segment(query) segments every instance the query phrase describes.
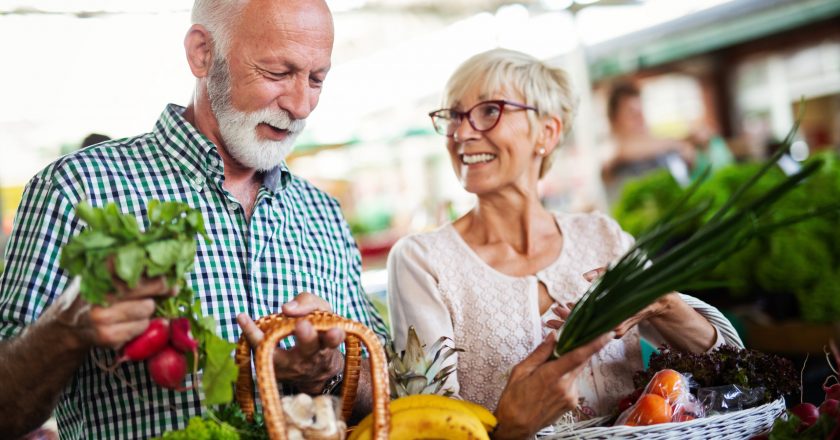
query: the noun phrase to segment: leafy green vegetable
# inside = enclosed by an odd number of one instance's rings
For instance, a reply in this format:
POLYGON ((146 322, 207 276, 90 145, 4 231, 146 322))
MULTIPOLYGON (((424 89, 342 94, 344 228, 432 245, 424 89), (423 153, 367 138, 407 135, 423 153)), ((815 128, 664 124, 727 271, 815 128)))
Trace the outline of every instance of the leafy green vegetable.
POLYGON ((836 427, 837 421, 826 414, 822 414, 813 425, 799 432, 801 421, 796 415, 788 412, 787 421, 781 418, 777 418, 768 437, 769 440, 819 440, 833 438, 837 438, 831 436, 836 427))
MULTIPOLYGON (((776 294, 795 294, 799 304, 799 313, 802 319, 811 322, 831 322, 840 312, 840 288, 836 282, 840 269, 840 234, 836 234, 836 226, 840 221, 840 213, 829 213, 792 226, 777 233, 752 239, 708 274, 708 279, 726 287, 731 296, 745 298, 776 294)), ((647 176, 626 186, 622 198, 615 206, 614 213, 620 224, 630 232, 636 234, 652 226, 658 216, 683 194, 674 182, 663 184, 659 180, 671 179, 666 172, 661 176, 647 176)), ((770 218, 781 219, 840 202, 840 156, 836 152, 828 151, 813 155, 806 163, 817 162, 822 164, 819 170, 802 182, 774 205, 770 218)), ((710 213, 723 206, 736 190, 760 168, 760 164, 738 164, 720 170, 710 177, 688 203, 690 208, 711 199, 710 213)), ((781 170, 773 168, 735 205, 743 206, 756 199, 774 185, 783 181, 785 177, 781 170)), ((684 236, 698 230, 702 222, 698 222, 689 227, 684 236)))
POLYGON ((80 275, 82 279, 81 296, 92 304, 107 305, 106 295, 116 292, 111 271, 107 269, 109 264, 113 264, 115 274, 130 287, 134 287, 142 275, 153 276, 165 275, 171 287, 183 282, 185 271, 193 266, 195 251, 195 235, 199 234, 209 241, 201 219, 201 213, 180 202, 162 202, 151 200, 147 206, 149 224, 145 233, 141 232, 134 216, 121 213, 114 202, 102 208, 91 207, 87 202, 80 202, 76 208, 77 215, 88 224, 87 228, 68 242, 62 250, 60 266, 72 276, 80 275))
POLYGON ((230 355, 231 351, 235 349, 236 345, 216 337, 205 337, 205 343, 204 350, 206 353, 206 361, 204 365, 204 371, 202 379, 202 385, 205 392, 203 405, 207 406, 231 402, 233 395, 233 391, 229 384, 236 382, 238 369, 230 355))
POLYGON ((209 417, 234 427, 240 435, 243 440, 268 440, 268 436, 263 414, 259 412, 254 413, 253 421, 249 421, 240 407, 236 402, 231 404, 223 405, 216 411, 207 413, 209 417))
POLYGON ((600 279, 593 283, 571 312, 559 336, 553 355, 559 356, 609 331, 668 292, 686 289, 703 280, 714 267, 739 250, 754 237, 830 212, 840 212, 840 202, 781 216, 773 216, 770 208, 820 168, 822 162, 814 161, 807 164, 798 172, 764 188, 757 186, 761 179, 790 148, 799 123, 797 120, 780 149, 742 184, 717 210, 709 211, 712 201, 706 200, 692 207, 688 202, 698 191, 703 179, 698 179, 636 243, 618 262, 610 266, 600 279), (672 247, 666 248, 688 225, 701 224, 690 236, 672 247), (744 201, 743 197, 748 195, 760 187, 755 200, 744 201))
POLYGON ((651 379, 655 373, 663 369, 671 369, 684 373, 690 373, 700 387, 712 387, 732 384, 747 388, 763 387, 765 391, 763 403, 774 400, 781 396, 799 391, 798 375, 791 361, 783 357, 749 349, 741 349, 725 345, 707 353, 694 353, 675 350, 667 346, 660 347, 659 352, 651 355, 648 370, 637 372, 634 377, 635 387, 644 387, 651 379))
POLYGON ((148 228, 142 232, 133 215, 121 213, 115 204, 111 203, 101 208, 95 208, 84 202, 78 204, 75 211, 89 226, 62 248, 61 266, 72 275, 82 276, 81 296, 90 303, 107 305, 106 296, 116 291, 113 283, 114 275, 132 288, 142 276, 150 277, 165 276, 169 285, 179 290, 178 296, 158 300, 155 315, 170 319, 181 317, 189 318, 193 336, 198 343, 198 360, 188 353, 189 363, 203 369, 202 386, 205 406, 230 402, 233 396, 232 387, 238 371, 230 352, 236 347, 216 334, 216 322, 212 316, 204 316, 199 302, 194 300, 195 293, 186 285, 185 273, 193 268, 196 248, 195 235, 202 235, 208 241, 201 212, 184 203, 150 200, 147 205, 148 228), (110 261, 113 265, 113 273, 108 269, 110 261))
POLYGON ((187 427, 182 430, 166 432, 162 437, 158 437, 159 440, 239 440, 241 437, 235 428, 228 424, 210 419, 204 419, 200 417, 194 417, 189 420, 187 427))

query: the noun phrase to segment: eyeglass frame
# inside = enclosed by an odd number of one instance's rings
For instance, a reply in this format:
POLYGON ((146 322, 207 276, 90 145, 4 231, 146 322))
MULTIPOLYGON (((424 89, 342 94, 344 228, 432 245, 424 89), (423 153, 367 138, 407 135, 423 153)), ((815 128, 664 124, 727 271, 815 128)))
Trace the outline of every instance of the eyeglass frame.
POLYGON ((532 106, 507 100, 485 100, 477 103, 467 110, 463 112, 449 108, 442 108, 428 113, 436 133, 449 138, 454 137, 456 129, 450 134, 440 133, 435 122, 435 115, 440 112, 447 111, 457 115, 458 119, 458 127, 466 119, 473 130, 482 133, 490 131, 496 127, 501 119, 506 106, 516 107, 523 110, 531 110, 539 112, 537 108, 532 106), (475 125, 470 113, 476 108, 485 104, 495 104, 499 105, 499 115, 493 125, 486 129, 478 129, 475 125))

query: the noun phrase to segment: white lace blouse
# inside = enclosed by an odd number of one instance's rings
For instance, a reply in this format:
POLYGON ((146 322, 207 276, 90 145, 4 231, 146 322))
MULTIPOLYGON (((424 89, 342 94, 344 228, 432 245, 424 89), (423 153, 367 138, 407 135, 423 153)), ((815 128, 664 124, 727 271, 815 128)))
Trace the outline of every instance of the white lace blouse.
MULTIPOLYGON (((622 230, 614 220, 602 214, 557 214, 556 218, 564 240, 561 253, 553 263, 533 275, 522 277, 513 277, 498 272, 483 261, 463 240, 450 223, 434 231, 405 237, 394 246, 388 260, 388 295, 392 332, 397 350, 405 349, 408 326, 414 326, 421 341, 429 346, 441 336, 451 336, 456 347, 466 350, 457 355, 457 375, 451 375, 449 386, 461 397, 494 410, 512 367, 527 356, 540 342, 545 335, 538 305, 538 283, 543 282, 550 296, 558 303, 576 302, 589 286, 582 273, 604 266, 622 255, 633 244, 633 238, 622 230)), ((664 341, 652 326, 643 323, 619 340, 614 340, 592 358, 579 377, 579 394, 597 415, 606 415, 615 408, 618 400, 633 390, 632 377, 634 372, 642 369, 640 335, 657 347, 664 341)), ((714 308, 692 297, 682 295, 683 299, 711 321, 717 331, 717 346, 723 343, 742 346, 737 334, 726 319, 714 308)))

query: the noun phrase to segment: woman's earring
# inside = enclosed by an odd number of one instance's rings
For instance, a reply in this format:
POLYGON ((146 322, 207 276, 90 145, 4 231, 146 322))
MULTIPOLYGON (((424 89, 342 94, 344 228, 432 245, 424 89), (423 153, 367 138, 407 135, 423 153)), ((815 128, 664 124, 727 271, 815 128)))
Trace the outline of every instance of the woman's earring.
POLYGON ((540 156, 544 156, 546 153, 546 151, 544 147, 540 147, 538 150, 538 155, 540 156))

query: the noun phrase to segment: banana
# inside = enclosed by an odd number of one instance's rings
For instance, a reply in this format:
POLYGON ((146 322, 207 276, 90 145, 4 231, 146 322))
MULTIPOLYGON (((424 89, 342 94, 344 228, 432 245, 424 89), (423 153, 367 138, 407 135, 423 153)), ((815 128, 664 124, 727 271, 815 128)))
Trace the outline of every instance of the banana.
POLYGON ((481 405, 465 400, 457 400, 455 401, 464 406, 477 417, 488 432, 493 430, 497 424, 497 420, 493 413, 492 413, 486 408, 481 405))
POLYGON ((372 435, 373 414, 371 413, 360 421, 358 425, 354 427, 350 435, 347 440, 371 439, 372 435))
POLYGON ((452 410, 453 411, 463 411, 466 409, 464 405, 461 405, 459 400, 438 395, 420 394, 405 396, 395 400, 390 403, 390 412, 395 413, 405 409, 425 407, 433 407, 452 410))
MULTIPOLYGON (((416 423, 424 422, 439 429, 443 429, 439 419, 442 415, 446 419, 454 420, 455 426, 464 427, 439 438, 487 438, 487 432, 493 429, 496 425, 496 417, 484 407, 475 403, 432 394, 418 394, 399 398, 391 402, 390 411, 392 415, 391 420, 391 438, 437 438, 433 436, 429 437, 421 431, 417 431, 416 423), (418 418, 409 430, 399 426, 409 416, 403 415, 396 419, 397 414, 401 414, 410 410, 411 417, 418 418), (473 430, 480 425, 483 436, 478 436, 473 430), (473 433, 466 437, 462 429, 467 429, 473 433), (400 433, 410 437, 395 437, 400 433), (423 437, 411 437, 411 435, 423 435, 423 437), (431 419, 426 415, 433 415, 431 419)), ((373 416, 369 414, 353 429, 348 440, 358 440, 371 438, 373 421, 373 416)))
POLYGON ((478 418, 488 432, 492 430, 497 423, 495 416, 489 410, 478 404, 472 402, 436 395, 410 395, 395 400, 391 402, 391 413, 396 412, 407 408, 428 407, 434 407, 446 409, 454 411, 462 411, 465 409, 478 418))
POLYGON ((390 439, 396 440, 438 439, 455 440, 489 440, 487 432, 475 416, 464 412, 432 407, 423 407, 419 408, 409 408, 394 413, 391 419, 391 426, 390 439))
MULTIPOLYGON (((390 438, 395 439, 487 439, 488 426, 495 426, 495 417, 487 410, 476 404, 465 405, 463 401, 436 395, 411 395, 392 401, 390 407, 392 413, 390 438), (429 432, 424 431, 428 427, 429 432)), ((354 429, 347 440, 365 440, 372 437, 372 427, 373 419, 371 414, 362 420, 354 429)))

